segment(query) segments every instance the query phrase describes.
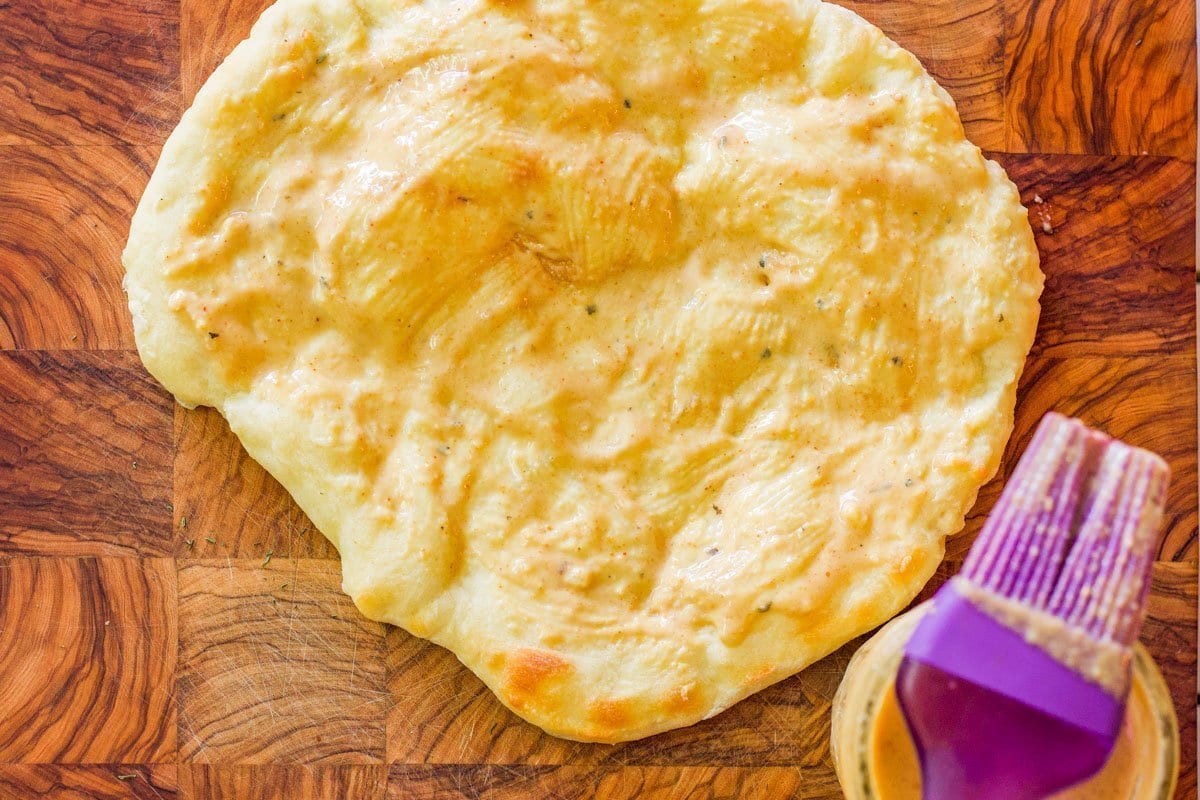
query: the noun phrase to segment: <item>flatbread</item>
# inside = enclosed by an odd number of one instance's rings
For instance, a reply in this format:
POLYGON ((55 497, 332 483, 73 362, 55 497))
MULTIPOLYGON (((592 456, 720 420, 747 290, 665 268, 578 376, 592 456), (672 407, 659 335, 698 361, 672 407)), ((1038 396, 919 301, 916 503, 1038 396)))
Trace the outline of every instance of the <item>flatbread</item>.
POLYGON ((557 736, 600 741, 629 740, 698 721, 799 670, 903 609, 930 577, 981 486, 995 471, 1012 424, 1015 386, 1034 336, 1042 278, 1026 213, 1003 171, 966 140, 952 101, 911 56, 853 13, 814 0, 598 1, 280 0, 204 86, 168 143, 134 219, 124 260, 138 348, 147 367, 184 405, 218 408, 251 455, 279 480, 341 553, 345 589, 363 612, 449 648, 518 714, 557 736))

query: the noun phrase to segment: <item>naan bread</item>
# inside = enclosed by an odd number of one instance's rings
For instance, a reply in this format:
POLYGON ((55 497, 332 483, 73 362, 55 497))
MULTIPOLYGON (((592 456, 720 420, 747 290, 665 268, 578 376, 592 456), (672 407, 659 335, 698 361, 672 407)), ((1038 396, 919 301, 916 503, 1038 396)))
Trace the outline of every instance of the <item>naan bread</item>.
POLYGON ((134 220, 124 263, 138 346, 146 366, 185 406, 212 405, 341 552, 345 588, 363 612, 449 648, 514 711, 553 734, 582 740, 623 741, 695 722, 793 673, 903 609, 932 574, 980 487, 994 472, 1011 429, 1015 387, 1035 331, 1042 279, 1027 216, 1010 181, 966 139, 952 102, 911 56, 851 12, 813 0, 600 1, 280 0, 211 78, 168 142, 134 220))

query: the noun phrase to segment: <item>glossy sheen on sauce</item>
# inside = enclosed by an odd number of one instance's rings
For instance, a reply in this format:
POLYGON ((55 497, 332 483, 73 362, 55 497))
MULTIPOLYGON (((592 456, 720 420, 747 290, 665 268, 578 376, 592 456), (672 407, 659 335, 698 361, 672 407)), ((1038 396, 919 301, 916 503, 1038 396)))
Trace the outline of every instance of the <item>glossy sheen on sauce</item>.
POLYGON ((555 734, 596 741, 630 739, 698 720, 803 667, 903 608, 930 576, 981 484, 993 474, 1011 427, 1015 386, 1035 331, 1042 280, 1026 214, 1005 174, 966 140, 951 101, 914 59, 853 13, 812 0, 714 0, 681 2, 282 0, 208 82, 168 143, 134 221, 124 263, 138 346, 146 365, 184 404, 218 407, 253 456, 275 475, 343 554, 344 586, 363 612, 449 647, 515 711, 555 734))
MULTIPOLYGON (((1155 716, 1141 681, 1135 681, 1130 694, 1125 723, 1113 752, 1103 769, 1088 781, 1054 795, 1050 800, 1134 800, 1145 797, 1154 797, 1154 786, 1148 777, 1146 765, 1153 763, 1156 747, 1155 716)), ((872 729, 871 743, 874 787, 880 800, 921 800, 921 778, 919 761, 893 689, 885 693, 872 729)))

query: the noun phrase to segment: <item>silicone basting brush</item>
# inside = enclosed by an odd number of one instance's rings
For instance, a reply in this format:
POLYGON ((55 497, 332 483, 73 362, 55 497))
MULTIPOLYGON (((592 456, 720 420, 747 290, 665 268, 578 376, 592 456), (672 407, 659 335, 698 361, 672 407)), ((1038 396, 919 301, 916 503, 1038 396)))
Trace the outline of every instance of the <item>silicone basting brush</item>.
POLYGON ((941 589, 907 645, 897 681, 897 694, 921 761, 925 800, 1038 800, 1089 777, 1103 766, 1117 740, 1129 688, 1132 650, 1141 626, 1170 470, 1159 456, 1114 440, 1073 419, 1050 413, 1041 423, 959 574, 941 589))

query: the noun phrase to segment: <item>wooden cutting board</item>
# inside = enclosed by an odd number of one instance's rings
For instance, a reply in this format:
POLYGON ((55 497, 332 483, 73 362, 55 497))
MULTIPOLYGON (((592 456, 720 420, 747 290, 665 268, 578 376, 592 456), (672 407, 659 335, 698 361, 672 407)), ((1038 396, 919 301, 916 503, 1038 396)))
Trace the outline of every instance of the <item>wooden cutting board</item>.
MULTIPOLYGON (((361 617, 341 591, 336 555, 274 481, 248 459, 217 414, 178 408, 144 371, 134 351, 118 261, 128 221, 165 138, 202 80, 247 30, 264 3, 255 0, 6 0, 0 14, 0 800, 32 798, 392 798, 839 798, 828 746, 829 702, 856 643, 704 724, 619 747, 553 740, 510 714, 449 653, 361 617)), ((1184 737, 1179 799, 1196 797, 1197 406, 1194 205, 1196 135, 1194 6, 1184 0, 859 0, 847 3, 917 54, 957 99, 969 135, 1008 169, 1029 205, 1048 278, 1041 330, 1024 379, 1006 473, 1044 411, 1057 408, 1166 455, 1175 471, 1145 637, 1172 685, 1184 737)), ((987 486, 935 584, 954 572, 997 494, 1000 481, 987 486)))

